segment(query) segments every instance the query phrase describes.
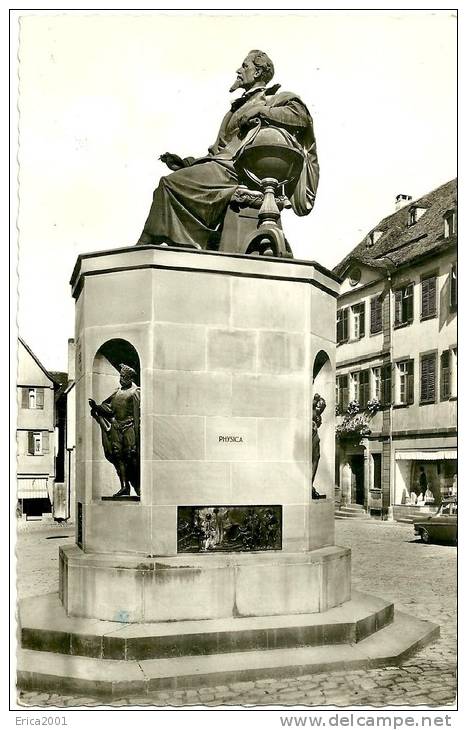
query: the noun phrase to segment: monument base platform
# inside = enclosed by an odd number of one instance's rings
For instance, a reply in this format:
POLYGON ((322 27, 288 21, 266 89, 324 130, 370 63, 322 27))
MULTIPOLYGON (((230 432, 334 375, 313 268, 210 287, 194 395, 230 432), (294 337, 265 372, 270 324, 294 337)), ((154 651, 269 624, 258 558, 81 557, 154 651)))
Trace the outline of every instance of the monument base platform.
POLYGON ((176 621, 320 613, 346 602, 350 597, 350 549, 334 546, 325 547, 305 553, 289 553, 273 552, 186 554, 173 557, 147 558, 140 556, 85 553, 75 545, 60 547, 60 597, 68 615, 127 623, 176 621))
POLYGON ((158 623, 129 624, 68 617, 56 593, 21 601, 19 615, 22 647, 18 655, 18 686, 23 689, 52 689, 56 691, 113 697, 139 695, 158 690, 216 685, 237 681, 300 675, 326 671, 376 667, 398 663, 439 636, 439 626, 394 611, 393 605, 381 599, 355 592, 351 599, 342 606, 317 614, 158 623))

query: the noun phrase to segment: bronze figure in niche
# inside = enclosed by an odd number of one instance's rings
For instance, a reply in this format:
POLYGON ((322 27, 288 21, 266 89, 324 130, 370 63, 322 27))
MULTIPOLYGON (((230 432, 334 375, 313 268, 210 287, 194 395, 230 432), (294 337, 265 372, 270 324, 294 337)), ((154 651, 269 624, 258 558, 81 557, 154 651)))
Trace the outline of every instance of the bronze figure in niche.
MULTIPOLYGON (((161 178, 154 194, 150 211, 138 244, 165 244, 217 250, 220 232, 229 203, 235 195, 240 181, 244 193, 244 185, 262 187, 262 180, 276 180, 271 190, 276 191, 299 216, 307 215, 313 209, 319 178, 319 170, 312 118, 306 106, 296 94, 279 90, 280 85, 268 86, 274 74, 274 66, 267 54, 259 50, 252 50, 237 71, 237 78, 229 91, 244 88, 244 94, 235 100, 223 120, 216 140, 205 156, 196 159, 192 157, 182 158, 176 154, 165 153, 159 158, 174 172, 161 178), (250 180, 238 179, 245 172, 243 163, 236 164, 245 153, 256 170, 256 176, 246 173, 250 180), (293 166, 295 172, 282 180, 276 170, 291 171, 293 166), (291 167, 291 156, 295 161, 291 167)), ((267 190, 255 190, 260 204, 267 196, 267 190)), ((265 223, 271 223, 264 210, 265 223)))
POLYGON ((135 370, 127 365, 120 364, 120 387, 99 405, 93 399, 89 399, 91 410, 91 415, 97 422, 101 428, 102 442, 105 458, 114 465, 120 482, 120 489, 114 494, 112 498, 130 497, 131 486, 139 497, 140 493, 140 389, 134 382, 136 375, 135 370))
POLYGON ((322 414, 326 407, 326 402, 320 394, 316 393, 313 399, 312 412, 312 499, 324 499, 327 497, 319 493, 315 487, 314 482, 320 458, 320 439, 318 430, 322 423, 322 414))

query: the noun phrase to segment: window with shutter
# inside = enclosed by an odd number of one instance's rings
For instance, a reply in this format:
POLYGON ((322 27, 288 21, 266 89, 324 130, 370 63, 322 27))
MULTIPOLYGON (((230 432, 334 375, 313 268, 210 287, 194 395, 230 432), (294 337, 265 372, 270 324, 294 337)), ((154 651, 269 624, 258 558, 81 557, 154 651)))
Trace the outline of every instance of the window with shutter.
POLYGON ((21 388, 21 406, 24 410, 29 408, 29 389, 25 387, 21 388))
POLYGON ((413 284, 410 284, 394 292, 394 326, 400 326, 410 324, 413 320, 413 284))
POLYGON ((342 375, 337 377, 337 402, 340 412, 343 413, 347 409, 348 403, 348 375, 342 375))
POLYGON ((363 301, 360 305, 359 312, 359 336, 360 338, 364 337, 365 333, 365 304, 363 301))
POLYGON ((407 385, 408 365, 407 361, 397 362, 396 369, 396 384, 395 403, 401 405, 406 404, 407 400, 407 385))
POLYGON ((359 390, 358 397, 360 408, 365 409, 369 400, 369 370, 364 370, 359 372, 359 390))
POLYGON ((413 319, 413 286, 412 284, 404 288, 402 298, 402 315, 404 323, 410 323, 413 319))
POLYGON ((370 304, 370 333, 374 334, 378 333, 382 331, 382 302, 380 296, 375 296, 377 297, 372 298, 370 304))
POLYGON ((29 388, 28 396, 29 400, 29 409, 36 409, 36 389, 34 388, 29 388))
POLYGON ((448 349, 441 354, 440 361, 440 400, 447 400, 451 395, 451 370, 450 365, 451 353, 448 349))
POLYGON ((436 397, 436 352, 421 356, 420 377, 420 403, 427 403, 434 402, 436 397))
POLYGON ((409 359, 408 363, 407 378, 407 404, 414 404, 414 361, 409 359))
POLYGON ((381 385, 381 367, 372 368, 371 389, 371 398, 377 399, 381 402, 382 398, 381 385))
POLYGON ((49 452, 49 436, 50 436, 49 432, 45 431, 41 433, 42 439, 42 453, 45 453, 44 454, 49 452))
POLYGON ((421 318, 426 318, 436 316, 436 276, 431 276, 421 280, 421 318))
POLYGON ((395 309, 394 322, 395 325, 399 325, 402 324, 402 291, 396 291, 394 294, 394 305, 395 309))
POLYGON ((349 309, 345 308, 337 311, 337 343, 340 344, 348 340, 348 310, 349 309))
POLYGON ((457 376, 458 378, 457 371, 457 347, 453 347, 451 350, 451 385, 450 390, 452 398, 457 398, 457 376))
POLYGON ((28 453, 34 455, 43 455, 43 436, 42 432, 32 432, 28 432, 28 453))
POLYGON ((382 380, 382 404, 386 406, 390 405, 392 401, 392 368, 391 364, 386 364, 381 368, 382 380))
POLYGON ((348 406, 349 402, 349 393, 348 380, 348 376, 344 376, 343 380, 342 393, 342 398, 343 410, 346 410, 348 406))
POLYGON ((351 339, 353 340, 362 338, 365 334, 365 305, 364 301, 354 305, 350 308, 351 314, 351 339))
POLYGON ((349 336, 348 329, 348 308, 344 308, 342 316, 343 316, 343 341, 345 342, 347 341, 349 336))
POLYGON ((36 388, 36 408, 39 409, 43 409, 44 407, 44 388, 39 387, 41 388, 36 388))

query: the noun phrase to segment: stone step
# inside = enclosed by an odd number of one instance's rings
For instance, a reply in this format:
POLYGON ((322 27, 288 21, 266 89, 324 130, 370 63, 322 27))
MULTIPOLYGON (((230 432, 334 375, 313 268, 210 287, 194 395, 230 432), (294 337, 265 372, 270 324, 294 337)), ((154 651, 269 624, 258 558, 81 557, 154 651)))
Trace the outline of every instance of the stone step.
POLYGON ((349 505, 341 504, 339 509, 346 509, 350 511, 366 511, 364 506, 360 505, 349 505))
POLYGON ((336 519, 371 519, 371 516, 367 512, 363 511, 359 512, 353 511, 345 511, 341 509, 336 511, 334 515, 336 519))
POLYGON ((396 612, 394 622, 355 644, 348 644, 249 651, 137 661, 107 660, 22 649, 18 652, 17 677, 18 686, 23 689, 56 690, 59 686, 62 693, 81 693, 88 696, 103 695, 114 697, 136 695, 158 690, 221 685, 241 681, 255 681, 262 678, 277 678, 336 670, 365 669, 380 666, 397 664, 439 636, 439 627, 430 622, 424 621, 396 612))
POLYGON ((56 593, 20 601, 19 614, 22 648, 105 659, 134 660, 153 658, 166 658, 193 655, 221 654, 232 652, 350 643, 355 643, 391 622, 394 614, 393 604, 382 599, 354 591, 351 600, 340 606, 321 613, 278 616, 252 617, 136 624, 132 624, 68 617, 56 593))

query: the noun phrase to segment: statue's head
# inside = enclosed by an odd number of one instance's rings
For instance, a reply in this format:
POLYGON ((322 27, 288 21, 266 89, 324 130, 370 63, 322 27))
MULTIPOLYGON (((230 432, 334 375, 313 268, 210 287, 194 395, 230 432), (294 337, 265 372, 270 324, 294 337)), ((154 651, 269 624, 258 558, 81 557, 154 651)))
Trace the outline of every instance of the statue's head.
POLYGON ((124 364, 119 364, 120 374, 120 384, 123 388, 130 387, 132 383, 136 377, 136 371, 128 365, 124 364))
POLYGON ((274 77, 274 66, 271 60, 267 54, 260 50, 251 50, 248 54, 242 64, 237 70, 237 79, 229 90, 232 92, 239 88, 244 88, 246 91, 260 85, 266 85, 274 77))

